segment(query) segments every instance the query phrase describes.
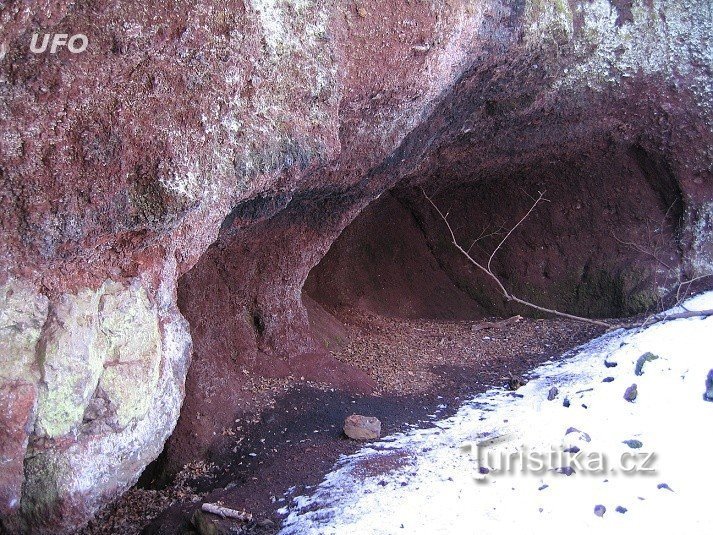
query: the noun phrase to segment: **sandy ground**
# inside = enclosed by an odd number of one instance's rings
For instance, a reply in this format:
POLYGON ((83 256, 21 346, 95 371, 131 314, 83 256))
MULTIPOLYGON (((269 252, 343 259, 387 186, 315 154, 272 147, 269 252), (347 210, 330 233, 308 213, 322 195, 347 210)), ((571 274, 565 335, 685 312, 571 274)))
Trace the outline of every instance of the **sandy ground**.
POLYGON ((340 456, 355 452, 361 444, 345 439, 340 428, 344 418, 352 413, 374 415, 382 420, 382 434, 429 426, 433 419, 451 416, 468 396, 508 382, 545 361, 600 334, 602 329, 571 321, 520 319, 471 322, 450 322, 393 319, 360 312, 349 311, 340 315, 349 335, 349 342, 333 349, 332 355, 365 371, 378 383, 373 395, 359 396, 293 378, 276 382, 252 377, 249 383, 261 401, 231 429, 226 429, 220 442, 205 461, 191 464, 169 485, 159 488, 135 487, 114 505, 106 509, 82 532, 86 535, 148 533, 191 533, 191 517, 202 501, 219 502, 227 506, 251 512, 255 519, 247 528, 247 532, 274 533, 279 528, 280 518, 277 512, 291 496, 302 493, 319 483, 340 456))

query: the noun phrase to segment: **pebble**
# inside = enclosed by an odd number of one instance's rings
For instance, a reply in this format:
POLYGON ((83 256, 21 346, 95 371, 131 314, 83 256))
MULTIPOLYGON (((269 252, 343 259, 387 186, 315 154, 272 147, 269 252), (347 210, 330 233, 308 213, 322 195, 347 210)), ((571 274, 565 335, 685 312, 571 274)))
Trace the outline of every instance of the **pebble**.
POLYGON ((659 357, 651 352, 647 352, 640 356, 637 360, 635 367, 635 375, 639 376, 643 375, 643 367, 645 363, 658 359, 659 357))
POLYGON ((553 386, 549 390, 547 398, 550 401, 554 400, 557 396, 559 392, 557 387, 553 386))
POLYGON ((569 427, 566 432, 565 435, 567 435, 571 433, 579 433, 581 439, 588 443, 591 442, 591 438, 589 434, 585 432, 583 432, 578 429, 573 427, 569 427))
POLYGON ((616 512, 623 514, 627 512, 628 510, 628 509, 622 506, 617 506, 616 508, 616 512))
POLYGON ((624 394, 624 399, 630 402, 632 402, 637 399, 638 393, 637 386, 636 384, 632 384, 631 386, 627 388, 624 394))
POLYGON ((711 402, 713 402, 713 368, 708 373, 706 381, 706 392, 704 395, 704 400, 711 402))
POLYGON ((606 511, 606 507, 603 505, 599 504, 594 507, 594 513, 596 516, 603 517, 606 511))

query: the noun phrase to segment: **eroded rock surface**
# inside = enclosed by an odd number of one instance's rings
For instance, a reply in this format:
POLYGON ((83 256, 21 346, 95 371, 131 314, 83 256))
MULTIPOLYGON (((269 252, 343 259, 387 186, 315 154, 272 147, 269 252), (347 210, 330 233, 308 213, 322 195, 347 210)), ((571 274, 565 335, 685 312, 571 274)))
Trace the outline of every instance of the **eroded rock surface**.
POLYGON ((98 507, 134 483, 144 466, 159 454, 177 419, 183 397, 183 382, 190 355, 190 342, 186 323, 169 297, 166 303, 152 302, 138 280, 127 285, 109 280, 95 291, 85 290, 77 294, 63 294, 53 301, 12 281, 1 287, 3 331, 12 333, 9 345, 3 348, 1 401, 8 411, 3 414, 7 424, 2 443, 3 461, 11 468, 3 473, 3 521, 6 529, 15 532, 56 530, 62 527, 81 525, 98 507))
POLYGON ((500 267, 514 285, 535 296, 559 280, 562 291, 544 295, 549 302, 596 314, 633 310, 672 289, 678 280, 707 274, 713 265, 711 163, 711 11, 705 1, 437 2, 284 0, 72 3, 49 0, 39 3, 7 2, 0 19, 0 182, 0 282, 2 443, 1 516, 9 530, 70 532, 134 482, 146 465, 158 455, 179 418, 185 383, 190 396, 166 455, 170 469, 208 450, 212 438, 234 415, 211 383, 219 372, 224 385, 241 384, 244 369, 263 374, 299 373, 340 384, 354 382, 353 370, 333 363, 312 335, 300 294, 310 272, 361 210, 387 190, 415 220, 444 279, 452 281, 459 299, 496 312, 504 308, 447 250, 433 216, 418 197, 423 186, 440 202, 454 205, 455 221, 485 223, 483 213, 518 214, 529 198, 511 192, 548 187, 557 209, 538 216, 505 254, 500 267), (90 43, 85 53, 32 54, 28 44, 35 33, 86 33, 90 43), (623 266, 603 261, 627 248, 616 240, 638 243, 648 220, 661 221, 656 258, 630 251, 623 266), (587 309, 592 297, 568 302, 561 296, 573 288, 596 292, 600 284, 620 287, 625 302, 587 309), (557 242, 584 243, 591 228, 597 236, 590 255, 584 246, 557 270, 557 242), (558 237, 540 244, 542 233, 558 237), (195 415, 209 415, 198 426, 195 415))

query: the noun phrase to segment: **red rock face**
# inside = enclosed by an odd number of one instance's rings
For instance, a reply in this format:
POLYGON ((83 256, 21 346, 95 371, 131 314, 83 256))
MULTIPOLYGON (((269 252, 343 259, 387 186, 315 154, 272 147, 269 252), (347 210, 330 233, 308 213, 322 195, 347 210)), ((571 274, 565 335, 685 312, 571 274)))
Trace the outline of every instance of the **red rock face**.
MULTIPOLYGON (((347 366, 335 364, 315 340, 301 296, 309 274, 352 220, 381 194, 391 190, 350 230, 313 275, 307 289, 326 304, 351 304, 366 296, 365 305, 385 313, 398 313, 407 297, 413 314, 445 317, 502 310, 502 303, 440 241, 439 226, 420 198, 420 185, 453 210, 454 221, 478 232, 492 220, 512 221, 528 204, 518 190, 547 189, 554 208, 537 213, 501 253, 498 268, 513 286, 532 296, 562 282, 562 291, 545 296, 547 301, 594 314, 629 311, 621 302, 592 306, 596 296, 569 303, 561 296, 579 285, 596 286, 596 270, 619 274, 633 269, 660 273, 659 284, 670 287, 682 266, 687 277, 703 273, 713 265, 711 168, 710 87, 705 30, 710 13, 706 2, 694 2, 678 9, 626 2, 570 2, 559 9, 536 2, 349 2, 324 3, 178 1, 170 3, 107 0, 85 4, 9 2, 2 13, 0 38, 6 52, 0 63, 0 283, 17 280, 49 300, 50 317, 68 295, 91 295, 109 281, 145 288, 148 304, 141 305, 177 332, 161 332, 163 358, 174 399, 181 394, 188 358, 187 328, 176 315, 176 303, 189 322, 194 347, 182 417, 165 453, 172 469, 209 449, 215 432, 239 410, 243 369, 264 377, 297 373, 354 389, 369 389, 369 381, 347 366), (379 300, 373 278, 390 264, 359 254, 349 266, 349 256, 389 222, 392 239, 414 244, 391 257, 405 274, 419 268, 422 282, 398 283, 392 271, 389 299, 379 300), (85 33, 90 41, 86 52, 31 53, 32 33, 85 33), (619 242, 647 238, 643 229, 650 220, 662 222, 660 253, 669 265, 666 270, 619 242), (394 214, 386 203, 399 201, 394 214)), ((52 529, 72 531, 100 505, 133 483, 149 459, 141 455, 115 482, 72 499, 88 504, 63 517, 64 495, 42 503, 52 529)), ((10 502, 23 482, 17 459, 38 431, 16 411, 1 448, 14 467, 7 477, 10 502)), ((100 442, 81 432, 56 438, 89 454, 100 442)), ((0 403, 10 408, 22 400, 0 373, 0 403)), ((144 452, 158 450, 176 418, 165 413, 156 439, 144 452)), ((28 347, 30 384, 39 384, 40 354, 28 347)), ((103 453, 112 451, 111 431, 104 432, 103 453)), ((621 287, 620 298, 636 294, 636 287, 621 287)), ((28 505, 44 497, 22 496, 28 505)), ((147 416, 134 423, 150 428, 147 416)))
POLYGON ((0 456, 3 460, 3 469, 0 475, 0 516, 6 516, 15 511, 19 505, 21 497, 21 484, 23 477, 24 456, 31 430, 30 426, 36 403, 37 393, 34 385, 20 383, 3 386, 0 397, 5 403, 4 409, 0 419, 0 456))
POLYGON ((421 228, 422 221, 416 218, 410 209, 389 192, 384 194, 370 205, 348 226, 331 247, 328 253, 310 273, 303 291, 331 309, 356 307, 387 316, 411 318, 455 319, 475 318, 486 314, 486 310, 466 292, 459 288, 444 270, 439 258, 435 255, 421 228))

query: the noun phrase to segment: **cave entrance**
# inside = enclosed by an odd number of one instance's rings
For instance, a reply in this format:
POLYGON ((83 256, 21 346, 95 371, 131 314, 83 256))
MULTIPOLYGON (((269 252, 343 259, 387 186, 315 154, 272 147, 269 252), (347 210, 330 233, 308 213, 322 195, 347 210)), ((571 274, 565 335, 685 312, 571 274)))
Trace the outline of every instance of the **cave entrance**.
POLYGON ((543 306, 588 317, 622 317, 655 309, 676 280, 681 264, 679 228, 683 207, 680 192, 665 163, 637 148, 601 144, 571 152, 511 158, 488 166, 469 167, 470 152, 446 156, 425 175, 406 178, 368 203, 352 191, 315 190, 288 197, 259 197, 239 204, 227 218, 217 240, 179 281, 178 303, 191 328, 194 348, 180 420, 159 462, 147 472, 146 484, 167 481, 187 464, 200 459, 224 463, 240 454, 245 471, 250 460, 248 448, 263 448, 261 425, 283 424, 282 415, 268 414, 271 404, 296 388, 316 388, 300 398, 318 413, 335 422, 359 399, 391 399, 396 406, 408 399, 424 407, 419 396, 449 392, 453 394, 502 383, 502 370, 526 370, 602 332, 593 326, 558 320, 540 322, 531 311, 505 302, 492 282, 455 251, 446 228, 424 196, 424 190, 447 215, 457 238, 482 263, 529 209, 537 192, 546 192, 546 198, 504 243, 493 260, 493 268, 510 292, 543 306), (527 318, 501 334, 481 334, 477 326, 485 318, 519 315, 527 318), (249 430, 256 442, 236 443, 249 430))
POLYGON ((391 317, 457 320, 516 314, 537 315, 536 311, 506 302, 490 279, 467 261, 453 246, 447 228, 424 196, 423 190, 434 192, 431 197, 447 216, 460 244, 481 264, 486 264, 491 253, 531 207, 539 191, 546 197, 500 247, 491 264, 508 291, 537 304, 572 314, 595 318, 618 318, 656 310, 676 280, 681 266, 679 229, 683 212, 681 193, 665 164, 636 147, 604 146, 577 153, 518 161, 456 175, 454 169, 463 170, 462 162, 450 161, 428 177, 403 183, 374 201, 345 229, 319 264, 309 273, 303 293, 332 311, 355 309, 391 317))

